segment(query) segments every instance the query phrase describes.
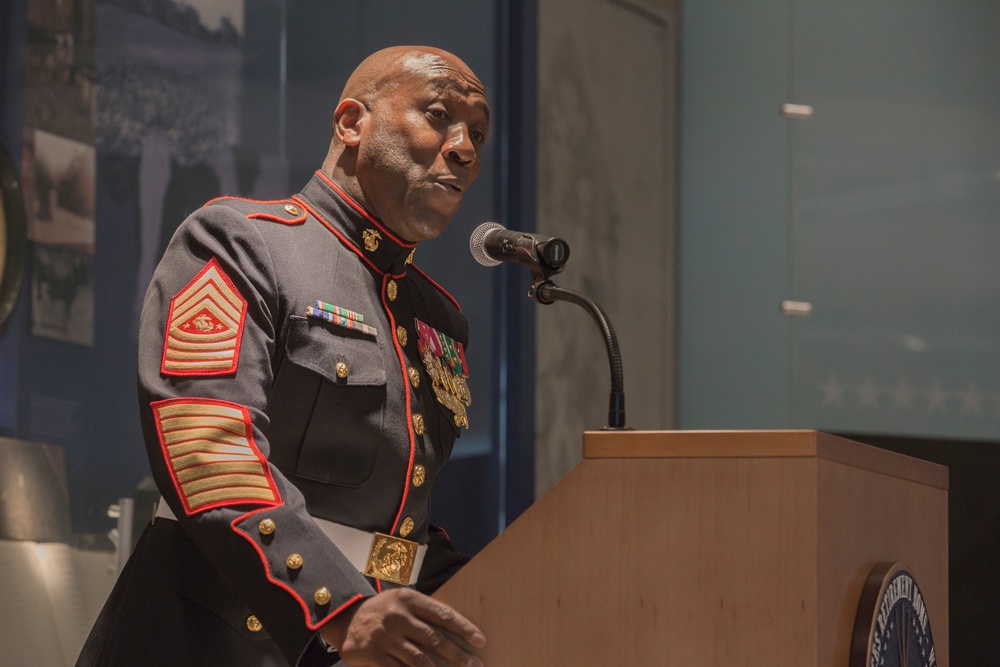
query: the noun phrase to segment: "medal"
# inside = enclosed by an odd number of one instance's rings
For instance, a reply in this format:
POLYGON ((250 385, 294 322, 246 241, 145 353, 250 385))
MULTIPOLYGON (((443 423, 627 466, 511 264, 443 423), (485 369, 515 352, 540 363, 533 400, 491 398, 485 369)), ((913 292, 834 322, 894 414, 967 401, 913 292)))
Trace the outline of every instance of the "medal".
POLYGON ((467 408, 471 403, 471 394, 468 384, 468 369, 462 344, 419 320, 415 320, 415 326, 418 336, 418 351, 428 375, 431 379, 433 391, 438 401, 452 412, 456 427, 469 427, 467 408))

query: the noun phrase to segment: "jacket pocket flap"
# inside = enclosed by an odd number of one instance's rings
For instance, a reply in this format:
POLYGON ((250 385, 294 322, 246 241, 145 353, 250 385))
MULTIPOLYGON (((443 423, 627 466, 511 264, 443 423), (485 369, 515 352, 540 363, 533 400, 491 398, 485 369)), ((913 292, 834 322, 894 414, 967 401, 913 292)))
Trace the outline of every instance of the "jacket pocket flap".
POLYGON ((291 316, 289 324, 286 347, 287 359, 299 366, 312 370, 335 384, 345 386, 376 386, 386 384, 386 372, 383 366, 378 342, 370 336, 339 326, 300 316, 291 316))

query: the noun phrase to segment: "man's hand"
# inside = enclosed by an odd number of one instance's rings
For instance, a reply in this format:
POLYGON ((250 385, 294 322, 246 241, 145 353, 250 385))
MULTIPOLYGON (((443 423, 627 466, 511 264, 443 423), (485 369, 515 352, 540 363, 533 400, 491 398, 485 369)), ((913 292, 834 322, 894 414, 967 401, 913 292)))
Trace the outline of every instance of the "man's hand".
POLYGON ((342 660, 352 667, 397 667, 401 665, 419 667, 441 664, 457 667, 482 667, 482 662, 477 657, 466 651, 456 639, 460 640, 475 648, 483 648, 487 642, 483 633, 467 619, 449 607, 427 596, 407 588, 389 590, 367 599, 343 612, 328 622, 321 630, 324 640, 338 649, 342 660))

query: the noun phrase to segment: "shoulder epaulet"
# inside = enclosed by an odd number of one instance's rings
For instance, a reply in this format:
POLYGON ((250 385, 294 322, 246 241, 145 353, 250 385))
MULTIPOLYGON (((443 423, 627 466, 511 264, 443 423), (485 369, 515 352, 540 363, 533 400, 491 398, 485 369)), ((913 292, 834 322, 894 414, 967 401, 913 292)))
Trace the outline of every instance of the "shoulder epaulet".
POLYGON ((207 206, 217 204, 227 205, 241 212, 249 219, 261 219, 288 225, 296 225, 304 222, 307 214, 303 208, 291 199, 266 201, 247 199, 229 196, 215 198, 204 205, 207 206))

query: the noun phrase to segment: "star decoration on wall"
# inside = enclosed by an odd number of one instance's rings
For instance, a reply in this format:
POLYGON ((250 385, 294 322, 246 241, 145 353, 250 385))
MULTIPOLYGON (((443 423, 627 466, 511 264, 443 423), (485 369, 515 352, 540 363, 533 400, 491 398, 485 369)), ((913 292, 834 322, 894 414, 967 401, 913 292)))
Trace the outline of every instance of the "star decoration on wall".
POLYGON ((826 409, 838 408, 861 410, 886 410, 951 417, 1000 417, 1000 392, 981 388, 977 382, 971 381, 961 388, 946 385, 939 379, 927 384, 915 384, 909 379, 902 377, 893 382, 879 383, 870 375, 864 376, 860 382, 843 380, 835 373, 831 372, 826 379, 817 385, 821 406, 826 409))

